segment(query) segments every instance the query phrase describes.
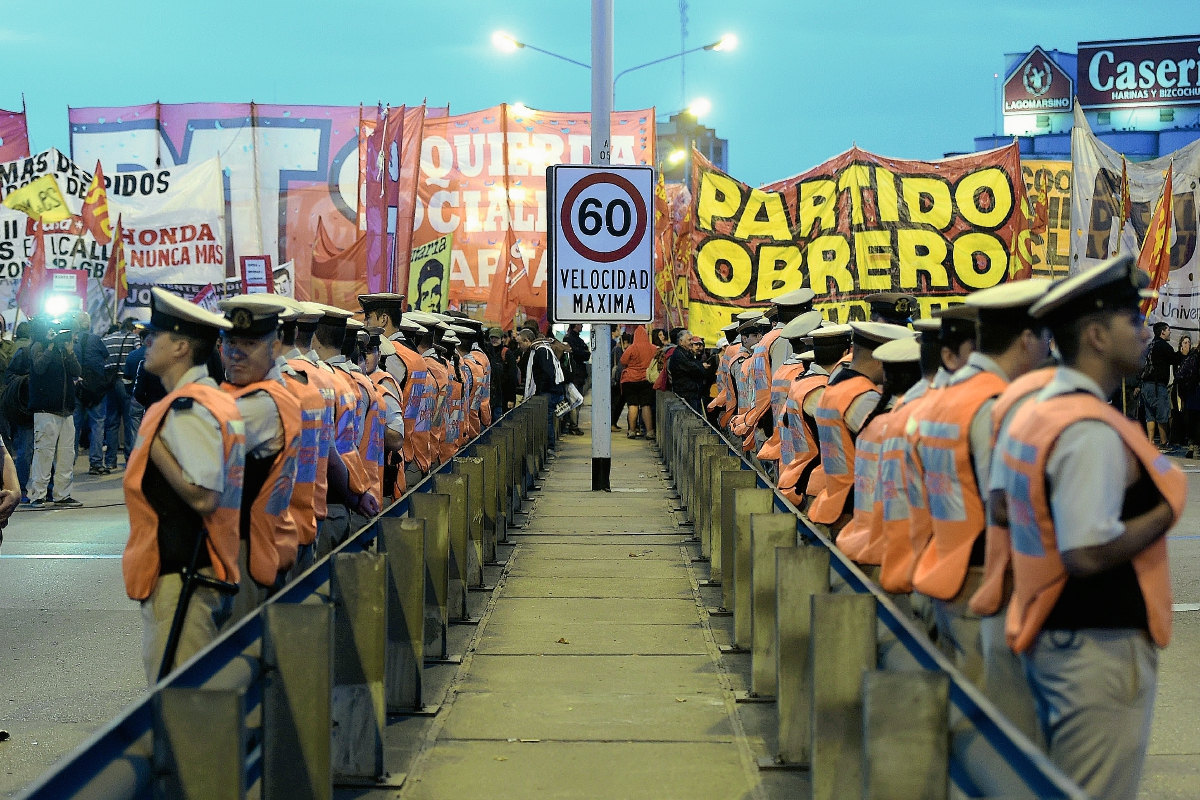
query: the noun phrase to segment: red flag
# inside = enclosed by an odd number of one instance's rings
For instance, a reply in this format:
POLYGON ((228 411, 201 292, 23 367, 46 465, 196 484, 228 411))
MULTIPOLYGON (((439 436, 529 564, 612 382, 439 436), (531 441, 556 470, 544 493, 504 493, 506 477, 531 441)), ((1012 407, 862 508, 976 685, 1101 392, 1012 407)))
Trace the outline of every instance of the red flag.
POLYGON ((108 204, 101 165, 97 160, 93 179, 87 190, 82 208, 81 214, 84 227, 91 232, 98 243, 106 245, 112 242, 112 230, 109 214, 108 204))
POLYGON ((107 268, 101 282, 102 287, 116 290, 116 303, 123 301, 128 295, 128 287, 126 271, 126 261, 122 231, 122 223, 119 217, 115 235, 112 239, 107 268))
POLYGON ((37 312, 47 275, 43 233, 41 224, 30 217, 27 221, 27 235, 33 235, 34 248, 29 258, 25 263, 17 293, 18 308, 29 317, 34 316, 37 312))
POLYGON ((1143 299, 1141 305, 1143 315, 1149 314, 1157 305, 1157 292, 1168 280, 1170 268, 1170 239, 1173 217, 1173 164, 1168 167, 1162 192, 1151 218, 1138 259, 1138 267, 1148 273, 1151 279, 1148 288, 1156 293, 1154 297, 1143 299))

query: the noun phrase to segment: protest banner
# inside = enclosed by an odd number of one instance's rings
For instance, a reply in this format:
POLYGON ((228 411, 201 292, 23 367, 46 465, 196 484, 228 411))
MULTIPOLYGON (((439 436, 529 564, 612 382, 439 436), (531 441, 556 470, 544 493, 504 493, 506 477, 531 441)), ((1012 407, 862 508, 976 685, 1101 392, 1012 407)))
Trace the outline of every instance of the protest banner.
POLYGON ((99 159, 108 174, 200 163, 219 155, 229 183, 224 194, 229 231, 222 247, 225 277, 236 275, 238 255, 271 254, 276 264, 295 260, 297 297, 309 300, 310 267, 318 223, 323 223, 327 235, 338 249, 349 247, 356 240, 359 191, 359 122, 377 112, 355 106, 294 106, 226 103, 154 104, 140 106, 69 109, 72 156, 80 163, 92 165, 99 159))
MULTIPOLYGON (((546 305, 546 271, 545 168, 555 164, 585 164, 590 162, 590 114, 535 111, 523 106, 502 105, 470 114, 425 118, 415 216, 414 248, 453 233, 449 302, 491 302, 487 312, 492 319, 511 324, 511 306, 520 304, 530 316, 541 317, 546 305)), ((611 122, 611 164, 654 164, 655 131, 653 109, 612 113, 611 122)))
POLYGON ((1169 166, 1173 174, 1172 208, 1173 224, 1169 261, 1169 277, 1159 291, 1159 300, 1146 322, 1167 322, 1174 328, 1195 332, 1200 330, 1200 288, 1197 283, 1200 255, 1197 251, 1198 225, 1197 214, 1200 207, 1200 140, 1151 161, 1131 162, 1095 137, 1080 107, 1076 104, 1072 143, 1073 185, 1071 215, 1072 222, 1071 274, 1088 268, 1119 252, 1139 256, 1155 207, 1159 204, 1169 166))
POLYGON ((1072 166, 1070 161, 1036 160, 1021 159, 1021 171, 1027 196, 1035 208, 1035 215, 1045 213, 1045 231, 1032 230, 1030 235, 1031 277, 1056 279, 1068 277, 1070 264, 1072 166), (1044 203, 1044 212, 1037 207, 1044 203))
MULTIPOLYGON (((121 218, 130 296, 117 309, 148 306, 150 286, 181 281, 200 284, 224 280, 226 239, 221 163, 215 158, 194 165, 103 176, 110 215, 121 218)), ((43 225, 46 265, 50 269, 84 270, 89 277, 88 307, 97 325, 113 318, 114 290, 100 287, 107 267, 111 245, 100 244, 85 226, 80 215, 92 176, 55 149, 26 159, 0 164, 0 197, 17 191, 41 177, 52 176, 56 181, 72 216, 62 221, 43 225)), ((34 251, 34 235, 26 223, 28 216, 18 211, 0 207, 0 308, 11 313, 14 307, 23 264, 34 251)))
POLYGON ((692 257, 689 278, 689 328, 711 342, 736 311, 765 306, 772 297, 807 286, 817 294, 816 303, 830 321, 843 322, 867 319, 866 295, 884 291, 904 291, 919 297, 919 316, 925 317, 974 290, 991 287, 1007 279, 1028 276, 1029 207, 1021 175, 1018 144, 989 151, 928 162, 885 158, 855 147, 802 174, 755 189, 714 168, 701 154, 693 151, 692 257))
POLYGON ((448 234, 413 249, 410 263, 408 279, 410 306, 415 309, 430 312, 445 312, 449 307, 450 258, 453 247, 453 234, 448 234))

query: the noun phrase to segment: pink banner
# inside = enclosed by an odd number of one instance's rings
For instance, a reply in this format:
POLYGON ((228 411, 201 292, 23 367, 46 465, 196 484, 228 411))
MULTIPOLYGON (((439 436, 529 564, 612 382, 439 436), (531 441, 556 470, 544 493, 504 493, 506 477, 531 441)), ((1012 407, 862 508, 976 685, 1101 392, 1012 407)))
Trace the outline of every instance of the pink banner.
POLYGON ((9 111, 0 109, 0 163, 11 161, 30 156, 29 143, 25 111, 9 111))

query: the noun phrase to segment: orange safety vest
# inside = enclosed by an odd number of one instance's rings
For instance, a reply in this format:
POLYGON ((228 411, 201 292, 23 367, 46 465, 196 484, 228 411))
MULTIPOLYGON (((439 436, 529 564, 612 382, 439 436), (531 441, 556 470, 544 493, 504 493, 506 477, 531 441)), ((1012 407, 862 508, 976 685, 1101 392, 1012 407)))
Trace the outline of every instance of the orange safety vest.
POLYGON ((780 435, 780 470, 779 487, 793 504, 800 505, 802 486, 807 486, 811 471, 819 465, 820 450, 818 437, 805 418, 803 411, 804 404, 811 392, 827 385, 828 376, 819 374, 799 377, 789 386, 785 408, 786 425, 776 428, 780 435))
POLYGON ((324 433, 325 427, 326 403, 320 389, 312 382, 305 383, 296 376, 281 370, 282 375, 289 389, 299 402, 301 418, 301 435, 297 458, 296 476, 291 499, 292 518, 295 523, 299 545, 310 545, 316 538, 317 530, 314 500, 316 481, 321 460, 320 447, 322 440, 328 441, 324 433))
MULTIPOLYGON (((493 414, 490 401, 492 363, 481 350, 471 350, 466 358, 469 363, 479 367, 482 371, 482 376, 475 374, 476 381, 474 390, 477 394, 478 400, 472 399, 472 410, 478 405, 478 414, 481 425, 474 430, 476 436, 484 428, 492 424, 493 414)), ((475 372, 474 366, 471 372, 475 372)))
POLYGON ((318 389, 324 403, 324 411, 321 432, 318 444, 318 453, 312 502, 315 519, 319 522, 327 517, 328 463, 329 448, 333 444, 336 430, 337 410, 337 390, 333 381, 326 372, 304 358, 295 358, 287 362, 296 371, 306 375, 310 384, 318 389))
POLYGON ((446 428, 445 440, 440 445, 440 458, 443 463, 447 462, 457 453, 459 441, 467 424, 465 410, 469 400, 464 383, 457 379, 452 369, 448 368, 447 373, 448 389, 444 409, 446 428))
POLYGON ((242 520, 248 522, 248 529, 241 531, 242 538, 247 540, 249 570, 253 579, 262 586, 274 586, 279 572, 288 570, 296 561, 298 539, 297 528, 289 510, 297 468, 297 457, 301 436, 301 403, 277 380, 264 380, 241 386, 224 383, 221 388, 236 399, 260 390, 267 392, 275 403, 283 432, 284 447, 275 457, 263 484, 253 499, 242 495, 242 520))
POLYGON ((404 343, 393 339, 396 357, 402 361, 406 369, 406 377, 402 392, 402 405, 405 429, 405 435, 402 453, 405 463, 414 463, 422 473, 427 472, 431 467, 432 439, 431 427, 434 405, 437 398, 435 385, 423 358, 404 343))
POLYGON ((358 409, 358 384, 344 371, 325 364, 323 372, 333 383, 337 393, 336 424, 334 444, 346 468, 349 488, 353 494, 360 495, 370 489, 369 477, 358 449, 359 433, 357 417, 358 409))
MULTIPOLYGON (((909 421, 938 390, 927 388, 923 394, 894 408, 889 416, 880 454, 880 470, 881 490, 884 500, 881 509, 882 519, 878 522, 880 583, 887 591, 898 594, 911 592, 915 555, 910 534, 910 516, 924 510, 923 494, 913 492, 914 485, 908 478, 910 460, 906 430, 909 421)), ((874 550, 874 542, 868 549, 874 550)))
MULTIPOLYGON (((973 612, 982 616, 989 616, 998 613, 1006 602, 1011 561, 1010 552, 1010 540, 1008 528, 993 524, 988 525, 986 532, 984 578, 979 588, 969 601, 969 606, 973 612)), ((992 408, 992 444, 994 449, 999 438, 1004 421, 1019 402, 1041 391, 1054 377, 1057 367, 1047 367, 1024 374, 1011 383, 1000 396, 992 408)))
MULTIPOLYGON (((379 389, 381 394, 391 394, 403 410, 403 393, 394 376, 380 368, 378 368, 369 376, 379 389)), ((390 462, 397 467, 396 475, 392 495, 384 500, 398 500, 407 489, 404 474, 403 457, 402 452, 388 451, 385 455, 385 464, 390 462)), ((385 426, 384 434, 386 437, 386 418, 384 422, 385 426)))
POLYGON ((845 415, 854 401, 861 396, 879 388, 868 378, 861 375, 855 375, 827 386, 814 412, 820 443, 821 462, 826 483, 807 512, 811 520, 826 525, 835 523, 844 512, 846 501, 854 487, 854 471, 855 442, 845 422, 845 415))
POLYGON ((875 535, 876 521, 882 522, 883 497, 881 475, 881 452, 891 412, 882 412, 860 432, 855 442, 854 483, 854 507, 852 519, 836 536, 836 545, 848 557, 858 563, 875 565, 881 561, 876 546, 881 537, 875 535))
POLYGON ((976 478, 970 446, 970 427, 975 415, 987 400, 997 397, 1008 386, 1008 381, 992 372, 981 371, 962 382, 945 387, 934 401, 925 403, 909 423, 910 443, 915 465, 925 489, 926 506, 929 512, 932 535, 924 550, 918 555, 913 577, 914 589, 939 600, 951 600, 959 594, 965 581, 973 546, 986 527, 985 505, 976 478))
POLYGON ((722 409, 719 421, 721 427, 727 427, 736 407, 730 369, 734 359, 741 348, 740 344, 729 344, 723 350, 720 358, 716 377, 717 395, 707 406, 708 410, 722 409))
POLYGON ((383 471, 386 453, 384 444, 385 408, 380 389, 373 380, 360 371, 347 370, 346 374, 357 383, 359 395, 364 400, 363 416, 357 446, 368 480, 368 490, 383 507, 383 471))
POLYGON ((157 512, 144 492, 143 483, 150 460, 150 448, 168 412, 177 401, 198 403, 213 415, 219 426, 222 440, 224 487, 218 506, 212 514, 203 518, 207 553, 216 578, 232 583, 238 582, 239 527, 244 461, 244 426, 234 400, 218 389, 198 383, 188 383, 171 392, 163 399, 146 409, 123 479, 123 486, 130 519, 130 532, 122 557, 122 570, 128 598, 140 601, 147 599, 156 587, 161 567, 158 537, 160 521, 157 512))
MULTIPOLYGON (((1173 511, 1172 525, 1180 520, 1186 501, 1186 476, 1149 442, 1142 427, 1090 393, 1076 392, 1025 405, 1016 412, 1001 446, 1010 525, 1014 586, 1006 620, 1006 638, 1014 653, 1028 651, 1063 592, 1068 576, 1059 553, 1046 476, 1046 464, 1060 435, 1069 425, 1086 420, 1097 420, 1113 427, 1173 511)), ((1131 559, 1145 604, 1150 635, 1161 648, 1169 644, 1172 621, 1172 598, 1166 538, 1161 536, 1131 559)))
POLYGON ((753 391, 753 404, 746 412, 744 424, 752 432, 761 418, 772 405, 773 383, 769 357, 769 351, 774 342, 779 338, 782 327, 776 327, 763 335, 753 350, 745 368, 753 391))
POLYGON ((770 400, 774 424, 772 434, 758 451, 757 456, 760 460, 779 461, 781 457, 781 431, 784 427, 782 421, 786 408, 789 390, 794 380, 802 375, 806 369, 803 363, 783 364, 774 374, 772 381, 770 400))
POLYGON ((431 448, 431 462, 441 463, 442 445, 446 439, 447 393, 449 381, 448 372, 446 366, 432 356, 423 356, 433 387, 435 400, 430 431, 432 435, 431 448))
POLYGON ((731 383, 734 388, 736 410, 730 420, 729 429, 736 436, 744 437, 748 431, 745 423, 746 415, 753 406, 754 398, 753 385, 747 373, 747 366, 751 353, 746 352, 744 348, 740 348, 741 352, 737 354, 731 363, 730 370, 731 383))

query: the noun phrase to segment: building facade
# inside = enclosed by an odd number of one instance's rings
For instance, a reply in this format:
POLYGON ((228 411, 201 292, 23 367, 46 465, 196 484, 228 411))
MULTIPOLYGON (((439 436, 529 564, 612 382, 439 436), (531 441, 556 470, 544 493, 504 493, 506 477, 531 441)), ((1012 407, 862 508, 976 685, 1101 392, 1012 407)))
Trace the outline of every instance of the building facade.
POLYGON ((1147 160, 1168 154, 1200 138, 1200 35, 1109 41, 1080 42, 1075 53, 1036 47, 1028 53, 1007 54, 1002 95, 1003 135, 976 137, 976 151, 1007 145, 1016 136, 1024 157, 1054 160, 1070 159, 1073 101, 1077 99, 1094 133, 1106 144, 1133 161, 1147 160))

